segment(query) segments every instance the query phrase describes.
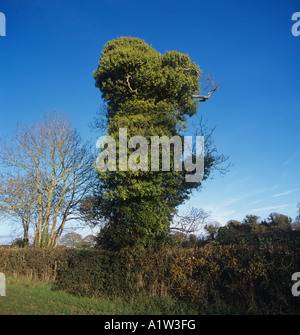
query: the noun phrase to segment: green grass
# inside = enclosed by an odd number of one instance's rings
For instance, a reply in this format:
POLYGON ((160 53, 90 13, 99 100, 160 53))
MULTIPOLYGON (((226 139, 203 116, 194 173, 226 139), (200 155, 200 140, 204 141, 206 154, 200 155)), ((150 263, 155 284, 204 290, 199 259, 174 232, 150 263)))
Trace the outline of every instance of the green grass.
POLYGON ((51 283, 49 283, 22 278, 6 277, 6 296, 0 298, 0 315, 180 315, 197 314, 197 308, 171 298, 156 298, 158 297, 149 298, 145 297, 137 299, 131 299, 131 301, 126 301, 119 298, 111 300, 90 298, 74 296, 61 291, 56 291, 52 289, 51 283))

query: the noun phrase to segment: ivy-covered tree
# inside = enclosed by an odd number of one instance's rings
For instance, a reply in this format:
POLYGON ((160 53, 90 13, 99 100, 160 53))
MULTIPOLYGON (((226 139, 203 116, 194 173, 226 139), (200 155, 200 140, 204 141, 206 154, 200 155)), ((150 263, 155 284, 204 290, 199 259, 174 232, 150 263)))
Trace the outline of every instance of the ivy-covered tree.
MULTIPOLYGON (((94 199, 88 198, 82 205, 85 214, 105 223, 99 237, 100 244, 107 247, 118 248, 129 245, 140 244, 144 246, 152 245, 164 239, 169 232, 169 227, 178 206, 188 199, 192 191, 199 189, 202 181, 186 182, 187 171, 183 167, 181 172, 174 168, 174 146, 170 147, 170 171, 161 171, 161 160, 159 171, 151 171, 151 136, 166 136, 170 139, 174 136, 182 137, 187 126, 187 118, 196 114, 199 102, 208 100, 212 93, 218 90, 218 86, 210 77, 206 82, 206 93, 201 95, 200 82, 201 71, 196 64, 191 61, 189 56, 176 51, 167 52, 163 55, 158 52, 139 38, 122 37, 107 43, 103 49, 98 69, 94 73, 95 84, 100 90, 107 107, 105 111, 105 122, 107 134, 116 141, 116 171, 99 171, 100 185, 94 199), (127 163, 120 168, 120 163, 124 161, 124 155, 119 151, 120 143, 119 132, 120 128, 127 129, 128 138, 135 136, 143 136, 147 141, 148 152, 146 157, 141 153, 135 156, 136 171, 127 169, 127 163), (146 158, 146 165, 141 161, 146 158)), ((209 176, 213 168, 224 161, 224 156, 218 156, 215 149, 205 151, 203 181, 209 176)), ((136 147, 128 148, 127 158, 136 151, 136 147)))

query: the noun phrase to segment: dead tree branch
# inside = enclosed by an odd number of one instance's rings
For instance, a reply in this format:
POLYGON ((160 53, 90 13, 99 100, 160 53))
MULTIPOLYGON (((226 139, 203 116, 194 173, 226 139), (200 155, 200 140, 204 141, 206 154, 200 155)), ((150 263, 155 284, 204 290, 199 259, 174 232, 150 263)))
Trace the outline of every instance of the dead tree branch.
POLYGON ((216 83, 213 77, 212 78, 207 76, 205 86, 204 84, 204 89, 209 92, 205 95, 199 95, 201 94, 192 95, 192 98, 199 99, 199 102, 204 102, 210 98, 211 94, 219 90, 219 83, 216 83))
POLYGON ((128 87, 129 87, 130 92, 138 94, 138 93, 137 89, 133 90, 130 84, 130 78, 133 78, 129 75, 127 75, 126 79, 128 87))

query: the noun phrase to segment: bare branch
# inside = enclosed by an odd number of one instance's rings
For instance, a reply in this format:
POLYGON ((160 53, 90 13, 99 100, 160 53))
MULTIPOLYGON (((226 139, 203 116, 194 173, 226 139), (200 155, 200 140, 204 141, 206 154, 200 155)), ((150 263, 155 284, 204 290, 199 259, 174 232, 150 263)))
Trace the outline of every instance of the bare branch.
POLYGON ((174 225, 169 229, 179 231, 186 234, 194 233, 204 228, 204 226, 208 224, 211 220, 211 216, 209 213, 202 209, 192 207, 188 212, 183 215, 176 215, 176 220, 175 218, 174 225))
POLYGON ((127 84, 131 92, 134 93, 138 94, 138 93, 137 89, 133 90, 130 84, 130 81, 129 81, 131 77, 130 75, 127 75, 126 80, 127 80, 127 84))
POLYGON ((204 89, 209 92, 205 95, 192 95, 192 98, 199 99, 200 99, 199 102, 204 102, 210 98, 211 94, 219 90, 219 83, 216 83, 213 77, 206 76, 204 88, 204 89))

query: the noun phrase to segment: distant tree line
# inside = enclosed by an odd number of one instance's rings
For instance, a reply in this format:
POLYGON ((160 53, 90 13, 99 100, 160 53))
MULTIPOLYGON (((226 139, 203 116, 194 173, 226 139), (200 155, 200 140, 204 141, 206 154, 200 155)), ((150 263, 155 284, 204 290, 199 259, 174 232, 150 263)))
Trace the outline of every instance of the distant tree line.
MULTIPOLYGON (((268 240, 271 242, 276 242, 284 238, 292 238, 299 235, 300 231, 300 202, 297 206, 299 210, 299 213, 293 222, 292 218, 286 215, 274 212, 269 214, 268 219, 260 219, 260 217, 256 215, 246 215, 242 221, 233 220, 229 220, 226 225, 222 226, 217 222, 213 221, 211 222, 210 216, 204 211, 205 215, 202 217, 205 221, 202 221, 205 233, 201 236, 197 236, 194 230, 190 235, 183 231, 179 232, 175 232, 172 237, 173 241, 184 246, 190 247, 198 245, 202 245, 213 242, 218 244, 239 243, 256 243, 259 241, 268 240)), ((199 226, 196 228, 199 230, 199 226)), ((194 222, 192 218, 190 219, 194 222)))

